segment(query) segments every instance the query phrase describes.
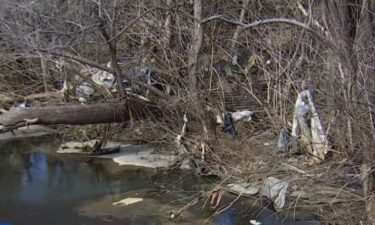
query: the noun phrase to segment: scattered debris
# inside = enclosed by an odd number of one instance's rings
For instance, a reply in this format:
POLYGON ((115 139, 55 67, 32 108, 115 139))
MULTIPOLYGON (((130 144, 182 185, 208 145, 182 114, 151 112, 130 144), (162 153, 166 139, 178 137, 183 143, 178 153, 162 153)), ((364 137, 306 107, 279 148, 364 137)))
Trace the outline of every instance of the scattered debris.
POLYGON ((149 145, 136 146, 128 145, 122 145, 120 149, 119 153, 98 156, 96 157, 103 158, 113 159, 112 160, 120 165, 135 166, 149 168, 168 168, 176 163, 178 157, 172 155, 162 154, 156 154, 153 147, 149 145))
POLYGON ((151 79, 151 70, 148 68, 144 66, 134 66, 136 67, 132 67, 122 75, 122 82, 129 85, 129 86, 133 86, 134 84, 134 80, 143 78, 149 80, 151 79))
POLYGON ((286 182, 273 177, 268 177, 264 182, 262 186, 259 191, 259 194, 266 197, 271 200, 272 200, 274 208, 278 211, 282 209, 285 205, 286 200, 286 196, 288 192, 288 185, 290 185, 286 182))
POLYGON ((211 209, 216 209, 219 205, 222 198, 225 192, 225 190, 221 188, 220 189, 213 191, 210 197, 211 197, 211 203, 210 201, 211 209))
POLYGON ((90 96, 94 94, 95 92, 91 85, 89 83, 85 82, 83 82, 83 83, 77 86, 76 91, 76 96, 77 96, 80 103, 82 104, 86 103, 90 96))
POLYGON ((194 168, 194 166, 193 166, 190 158, 186 157, 187 158, 183 159, 181 163, 179 168, 183 170, 193 170, 194 168))
POLYGON ((324 131, 311 94, 309 90, 305 90, 299 93, 295 104, 295 108, 294 112, 292 130, 292 137, 298 138, 300 135, 301 143, 305 146, 307 150, 313 157, 311 160, 310 164, 319 164, 324 160, 325 156, 330 148, 327 137, 324 131), (306 117, 309 110, 311 114, 310 121, 310 127, 308 127, 305 116, 306 117))
POLYGON ((255 225, 261 225, 261 222, 259 222, 255 220, 250 220, 250 222, 249 220, 250 224, 255 225))
POLYGON ((89 153, 89 155, 96 156, 112 154, 119 153, 120 151, 121 146, 120 145, 116 147, 102 148, 98 149, 100 150, 95 150, 89 153))
POLYGON ((164 154, 156 154, 154 151, 154 147, 150 145, 139 145, 135 146, 131 145, 126 145, 116 142, 108 142, 101 148, 99 152, 90 153, 94 146, 100 140, 94 139, 84 142, 68 142, 61 145, 57 151, 57 153, 89 153, 90 156, 95 156, 95 157, 112 159, 112 160, 120 165, 135 166, 149 168, 167 168, 175 164, 178 158, 172 155, 164 154))
MULTIPOLYGON (((97 69, 96 68, 94 72, 92 72, 92 79, 96 84, 100 85, 109 90, 114 86, 115 82, 115 77, 113 74, 103 70, 97 69)), ((107 62, 106 66, 107 68, 111 68, 111 62, 107 62)))
POLYGON ((58 150, 57 149, 57 153, 82 153, 89 149, 93 148, 93 147, 98 140, 97 139, 93 139, 93 140, 86 141, 84 142, 80 142, 72 141, 61 144, 58 150))
POLYGON ((235 193, 240 194, 244 196, 252 196, 257 194, 259 190, 259 185, 257 186, 247 183, 243 182, 241 183, 228 184, 228 187, 229 191, 235 193))
MULTIPOLYGON (((57 149, 57 153, 87 153, 94 148, 95 144, 99 142, 99 140, 97 139, 92 139, 92 140, 81 142, 72 141, 61 144, 58 150, 57 149)), ((104 155, 106 152, 108 155, 111 151, 111 153, 119 152, 120 150, 121 143, 115 142, 107 142, 105 146, 103 146, 102 151, 104 148, 104 155)), ((103 155, 98 153, 96 154, 99 155, 103 155)), ((96 153, 92 153, 95 155, 96 153)))
POLYGON ((143 201, 143 198, 127 198, 123 199, 119 201, 113 203, 112 205, 117 206, 122 206, 126 205, 125 206, 137 203, 143 201))
POLYGON ((234 136, 235 135, 237 134, 234 124, 233 117, 232 119, 232 114, 228 112, 227 111, 224 115, 224 124, 222 130, 223 132, 234 136))
MULTIPOLYGON (((225 115, 230 114, 232 114, 231 115, 233 122, 237 122, 241 120, 250 121, 254 118, 251 117, 254 115, 254 112, 247 110, 242 110, 244 111, 226 112, 222 114, 217 112, 216 113, 216 122, 217 124, 221 124, 225 123, 225 115), (224 116, 224 120, 223 122, 223 118, 224 116)), ((209 107, 207 107, 209 111, 210 110, 213 111, 213 109, 209 107)))
POLYGON ((229 191, 238 194, 246 196, 252 196, 258 194, 265 197, 269 199, 273 202, 273 205, 276 210, 281 210, 285 205, 286 200, 286 196, 288 193, 288 188, 289 184, 276 178, 272 177, 268 177, 263 183, 260 187, 256 185, 244 182, 232 184, 228 184, 229 191))
POLYGON ((281 154, 283 155, 287 153, 288 149, 288 142, 287 138, 288 134, 287 127, 286 129, 285 127, 281 129, 278 139, 276 148, 277 146, 276 152, 277 154, 281 154))
POLYGON ((234 122, 236 122, 240 120, 245 119, 247 121, 251 121, 252 119, 252 115, 255 114, 251 111, 247 110, 242 110, 244 111, 240 111, 232 112, 230 113, 232 117, 234 122))
POLYGON ((223 124, 223 128, 222 129, 223 132, 235 136, 237 133, 234 123, 240 121, 240 120, 251 121, 252 119, 253 112, 248 110, 244 110, 242 111, 230 112, 226 112, 223 114, 224 120, 222 118, 220 115, 221 114, 216 114, 216 122, 219 124, 223 124))

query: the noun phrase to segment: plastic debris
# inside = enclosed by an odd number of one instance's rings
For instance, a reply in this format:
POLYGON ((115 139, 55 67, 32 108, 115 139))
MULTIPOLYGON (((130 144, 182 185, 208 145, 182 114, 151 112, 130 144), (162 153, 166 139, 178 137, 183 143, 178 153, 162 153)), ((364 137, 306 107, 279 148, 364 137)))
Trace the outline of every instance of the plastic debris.
POLYGON ((143 201, 143 198, 126 198, 124 199, 123 199, 119 201, 113 203, 114 206, 122 206, 126 205, 125 206, 137 203, 143 201))
POLYGON ((286 196, 288 192, 288 188, 289 184, 286 182, 273 177, 268 177, 264 182, 262 186, 259 191, 259 194, 266 197, 272 201, 273 203, 274 208, 279 211, 280 210, 285 206, 286 198, 286 196))
POLYGON ((255 220, 250 220, 250 222, 249 220, 250 224, 255 225, 261 225, 261 222, 259 222, 255 220))
POLYGON ((252 119, 253 112, 248 110, 243 110, 245 111, 240 111, 232 112, 231 114, 234 122, 236 122, 242 119, 245 119, 247 121, 253 120, 252 119))
POLYGON ((90 96, 94 94, 94 90, 90 84, 86 82, 84 82, 76 88, 76 95, 82 104, 88 101, 86 100, 91 97, 90 96))
POLYGON ((325 156, 330 148, 327 137, 325 133, 310 92, 310 90, 305 90, 299 93, 296 101, 293 119, 292 131, 291 135, 296 138, 300 136, 301 138, 301 142, 306 146, 307 150, 313 157, 311 162, 317 164, 324 160, 325 156), (306 117, 308 111, 310 111, 311 115, 310 122, 310 128, 307 126, 306 117))
POLYGON ((183 159, 181 163, 179 168, 183 170, 192 170, 194 169, 194 165, 193 167, 191 160, 188 158, 184 158, 186 159, 183 159))
POLYGON ((287 142, 288 142, 287 137, 288 133, 287 128, 286 129, 285 127, 281 129, 280 132, 277 143, 277 147, 276 152, 278 154, 283 154, 287 153, 288 149, 287 142))
MULTIPOLYGON (((114 86, 115 82, 115 77, 113 74, 103 70, 97 69, 96 70, 92 72, 92 79, 95 83, 104 87, 109 90, 110 89, 114 86)), ((108 62, 106 66, 108 67, 106 68, 111 68, 111 62, 108 62)))
POLYGON ((223 132, 231 135, 235 135, 237 134, 234 124, 232 116, 232 114, 228 112, 227 111, 224 115, 224 124, 222 130, 223 132))
MULTIPOLYGON (((96 145, 94 144, 100 141, 97 139, 93 139, 88 141, 82 142, 78 142, 74 141, 66 142, 61 144, 57 151, 57 153, 83 153, 91 149, 96 145)), ((117 148, 122 144, 117 142, 113 142, 109 141, 111 142, 107 142, 103 148, 109 150, 111 149, 116 150, 113 148, 117 148)))
POLYGON ((223 124, 223 119, 221 115, 219 114, 217 114, 216 117, 216 123, 219 124, 223 124))
POLYGON ((142 78, 147 79, 149 78, 151 74, 151 70, 150 69, 146 67, 137 66, 131 68, 122 75, 122 82, 125 83, 133 83, 134 80, 142 78))
POLYGON ((244 182, 240 183, 228 184, 228 190, 233 193, 240 194, 246 196, 252 196, 258 194, 267 198, 272 201, 274 208, 278 211, 282 209, 285 205, 286 201, 286 197, 288 193, 288 188, 289 184, 286 182, 273 177, 268 177, 263 183, 260 187, 253 184, 248 183, 244 182))
POLYGON ((234 122, 236 122, 242 120, 249 121, 253 120, 253 117, 252 117, 254 113, 252 111, 246 110, 242 110, 244 111, 227 112, 223 113, 224 114, 218 113, 216 115, 216 123, 218 124, 222 124, 224 123, 223 118, 224 116, 224 120, 225 120, 225 116, 228 114, 231 114, 232 120, 234 122))
POLYGON ((259 187, 254 186, 248 183, 242 182, 244 183, 240 183, 228 184, 228 190, 235 193, 240 194, 247 196, 252 196, 258 193, 259 187))

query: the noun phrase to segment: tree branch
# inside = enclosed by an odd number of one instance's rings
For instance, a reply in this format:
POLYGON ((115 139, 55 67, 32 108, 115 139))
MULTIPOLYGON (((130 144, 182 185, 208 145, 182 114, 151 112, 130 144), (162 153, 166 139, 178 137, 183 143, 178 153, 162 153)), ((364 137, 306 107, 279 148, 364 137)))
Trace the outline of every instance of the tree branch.
POLYGON ((319 32, 307 25, 294 19, 280 18, 276 18, 266 19, 255 21, 251 23, 245 23, 227 18, 221 15, 215 15, 210 17, 206 18, 201 21, 202 23, 206 23, 215 20, 220 20, 227 23, 243 27, 243 29, 253 28, 254 27, 267 24, 274 23, 283 23, 293 25, 301 28, 304 29, 309 32, 328 45, 328 47, 336 51, 338 50, 337 46, 329 39, 319 33, 319 32))
MULTIPOLYGON (((113 69, 113 73, 111 74, 114 74, 117 81, 117 84, 118 90, 120 94, 121 99, 122 99, 127 96, 126 95, 126 90, 125 90, 121 81, 121 73, 122 75, 121 69, 118 64, 117 61, 117 54, 116 39, 111 38, 110 34, 109 33, 106 29, 106 23, 104 19, 101 15, 101 9, 100 7, 98 8, 99 14, 99 25, 100 31, 105 40, 108 45, 110 53, 111 59, 111 64, 113 69)), ((112 32, 113 33, 115 33, 115 18, 113 18, 113 20, 111 24, 112 32)))
POLYGON ((105 44, 106 44, 117 39, 119 37, 125 32, 133 25, 139 20, 145 16, 145 15, 154 10, 155 10, 154 6, 153 8, 151 8, 147 10, 140 15, 136 18, 133 20, 121 30, 114 36, 108 40, 107 39, 105 44))

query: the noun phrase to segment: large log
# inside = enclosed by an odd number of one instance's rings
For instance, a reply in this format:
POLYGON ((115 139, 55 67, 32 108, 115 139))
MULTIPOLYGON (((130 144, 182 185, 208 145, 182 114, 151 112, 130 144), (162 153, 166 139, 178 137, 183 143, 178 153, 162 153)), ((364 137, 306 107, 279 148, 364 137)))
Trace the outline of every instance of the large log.
POLYGON ((12 130, 19 127, 26 126, 30 124, 52 125, 57 124, 69 124, 74 125, 93 124, 104 123, 121 122, 129 120, 130 118, 139 119, 145 118, 149 116, 153 116, 160 112, 159 107, 156 106, 148 102, 141 102, 138 100, 128 100, 124 103, 109 102, 107 103, 101 103, 90 105, 65 105, 40 107, 16 108, 9 111, 0 116, 0 132, 4 132, 12 130))

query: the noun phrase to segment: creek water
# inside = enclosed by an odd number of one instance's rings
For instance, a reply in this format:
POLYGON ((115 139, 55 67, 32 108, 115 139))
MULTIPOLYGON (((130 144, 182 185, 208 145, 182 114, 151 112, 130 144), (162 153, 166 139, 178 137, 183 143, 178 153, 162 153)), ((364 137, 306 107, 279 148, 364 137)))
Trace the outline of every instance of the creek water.
MULTIPOLYGON (((200 185, 211 181, 179 172, 169 172, 126 167, 120 167, 111 161, 86 158, 79 156, 55 154, 59 142, 53 138, 39 138, 25 139, 9 142, 4 141, 0 142, 0 223, 6 223, 17 225, 63 225, 68 224, 87 225, 91 224, 116 225, 122 224, 129 225, 167 225, 180 224, 189 225, 204 224, 212 212, 194 207, 186 212, 181 219, 170 220, 169 210, 180 208, 175 200, 183 198, 172 194, 178 191, 186 196, 193 195, 200 185), (141 197, 144 201, 127 206, 113 206, 113 202, 120 200, 125 197, 141 197)), ((239 215, 238 210, 230 209, 210 220, 207 224, 224 225, 236 225, 249 224, 250 217, 239 215)), ((282 224, 272 220, 269 224, 282 224)))
MULTIPOLYGON (((7 142, 0 142, 0 223, 8 223, 22 225, 82 224, 132 224, 137 225, 166 224, 169 215, 159 211, 166 203, 161 194, 147 196, 147 204, 138 210, 135 203, 133 209, 119 206, 112 206, 112 202, 120 200, 127 193, 143 193, 142 197, 155 188, 155 181, 161 181, 165 175, 160 171, 131 168, 123 168, 118 166, 110 160, 92 160, 78 156, 55 154, 59 142, 51 138, 33 138, 7 142)), ((193 217, 191 221, 184 224, 195 224, 203 218, 193 217)))

